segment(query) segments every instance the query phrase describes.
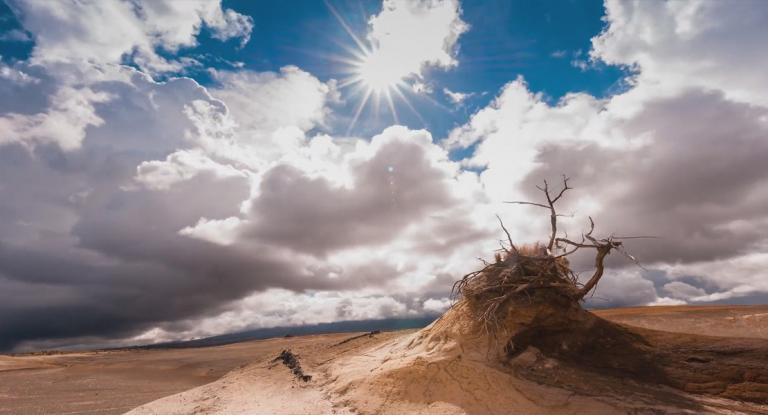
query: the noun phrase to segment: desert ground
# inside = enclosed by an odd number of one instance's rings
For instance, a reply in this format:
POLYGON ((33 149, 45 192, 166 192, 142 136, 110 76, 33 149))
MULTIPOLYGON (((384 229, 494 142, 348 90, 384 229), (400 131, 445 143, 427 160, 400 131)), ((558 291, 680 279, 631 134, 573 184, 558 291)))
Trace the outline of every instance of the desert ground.
POLYGON ((414 349, 413 345, 424 337, 416 329, 374 334, 347 333, 278 338, 211 347, 156 349, 132 349, 85 352, 0 356, 0 414, 270 414, 420 413, 425 414, 466 414, 691 413, 732 413, 768 414, 768 390, 765 385, 768 343, 768 306, 670 306, 599 310, 594 313, 611 321, 637 328, 652 341, 673 344, 675 349, 692 353, 686 364, 700 366, 704 377, 711 357, 726 359, 718 368, 748 367, 734 376, 742 377, 726 385, 705 380, 676 389, 649 381, 638 381, 564 365, 535 353, 522 353, 510 367, 485 367, 472 360, 468 352, 447 353, 445 347, 429 341, 414 349), (286 349, 298 358, 303 373, 313 377, 308 381, 301 380, 277 357, 286 349))

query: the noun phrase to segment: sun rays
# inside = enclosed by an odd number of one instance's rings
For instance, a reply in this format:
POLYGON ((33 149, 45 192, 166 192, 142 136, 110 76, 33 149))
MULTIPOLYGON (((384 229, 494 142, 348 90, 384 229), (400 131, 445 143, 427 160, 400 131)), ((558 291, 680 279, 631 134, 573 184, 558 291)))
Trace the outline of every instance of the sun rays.
POLYGON ((352 118, 346 130, 349 135, 370 103, 373 114, 378 117, 383 106, 387 108, 394 122, 400 124, 396 101, 402 101, 406 106, 423 123, 423 119, 404 92, 412 90, 412 86, 407 81, 416 76, 411 69, 402 65, 399 58, 397 49, 382 49, 368 41, 360 38, 351 28, 330 2, 326 2, 328 8, 353 41, 354 45, 344 45, 352 57, 338 59, 345 67, 344 72, 346 77, 339 82, 339 88, 350 90, 350 95, 356 97, 357 101, 352 118))

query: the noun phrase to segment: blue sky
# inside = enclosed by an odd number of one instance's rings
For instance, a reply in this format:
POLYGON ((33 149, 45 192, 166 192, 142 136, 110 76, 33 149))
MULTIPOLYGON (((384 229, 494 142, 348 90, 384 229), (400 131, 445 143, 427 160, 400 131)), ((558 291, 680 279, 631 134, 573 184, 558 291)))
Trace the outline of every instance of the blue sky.
MULTIPOLYGON (((413 128, 427 128, 437 137, 444 137, 450 129, 464 122, 473 111, 487 104, 503 84, 521 74, 533 90, 545 94, 549 101, 554 102, 567 93, 584 91, 600 97, 618 92, 625 72, 618 67, 598 64, 582 70, 573 64, 573 60, 587 61, 591 38, 604 29, 602 1, 566 1, 514 2, 500 1, 472 1, 462 3, 463 19, 472 27, 459 41, 458 66, 447 70, 433 69, 428 71, 425 80, 436 90, 426 99, 415 94, 408 95, 426 123, 404 108, 400 111, 402 123, 413 128), (441 93, 441 88, 477 94, 458 109, 441 93)), ((199 47, 188 52, 208 54, 234 62, 243 62, 246 68, 262 71, 274 71, 285 65, 296 65, 323 80, 343 78, 347 69, 343 63, 333 61, 331 57, 349 55, 345 48, 353 47, 353 42, 324 2, 306 0, 295 2, 267 2, 229 1, 225 5, 253 17, 255 22, 251 41, 244 48, 237 48, 236 40, 226 44, 204 37, 199 47)), ((329 2, 360 37, 365 37, 368 18, 382 10, 378 1, 333 1, 329 2)), ((367 122, 352 132, 369 135, 387 125, 389 114, 381 114, 387 122, 367 122)), ((212 67, 220 67, 214 61, 212 67)))
MULTIPOLYGON (((716 1, 511 1, 409 0, 359 1, 99 0, 0 0, 0 350, 23 350, 87 344, 117 345, 191 338, 262 327, 432 315, 446 309, 451 284, 498 249, 500 215, 517 243, 532 243, 548 233, 548 220, 538 211, 504 202, 538 197, 535 185, 567 175, 573 179, 560 229, 577 236, 592 216, 598 235, 657 235, 660 239, 627 241, 627 247, 649 271, 613 256, 589 306, 768 301, 768 215, 768 168, 768 71, 768 9, 764 0, 716 1)), ((575 257, 572 266, 588 275, 593 262, 575 257)))

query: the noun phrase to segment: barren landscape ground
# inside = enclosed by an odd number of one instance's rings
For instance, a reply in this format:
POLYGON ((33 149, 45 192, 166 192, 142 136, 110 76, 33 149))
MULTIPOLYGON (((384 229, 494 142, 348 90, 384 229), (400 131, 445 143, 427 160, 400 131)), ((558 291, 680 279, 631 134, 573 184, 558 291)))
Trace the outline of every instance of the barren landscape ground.
MULTIPOLYGON (((137 349, 34 355, 0 356, 0 414, 120 414, 151 401, 213 382, 234 369, 242 370, 251 363, 270 361, 284 349, 296 350, 309 374, 317 367, 355 349, 366 348, 413 333, 414 329, 395 332, 387 332, 341 344, 342 340, 352 337, 354 333, 303 336, 252 341, 214 347, 159 349, 137 349)), ((672 306, 668 307, 643 307, 601 310, 594 313, 611 321, 643 328, 673 332, 732 338, 768 339, 768 306, 672 306)), ((735 413, 768 413, 758 406, 748 405, 735 413)), ((275 375, 289 380, 288 369, 276 365, 275 375)), ((239 393, 237 387, 231 387, 231 393, 239 393)), ((764 340, 744 340, 748 342, 760 342, 764 340)), ((328 407, 329 413, 338 410, 328 407)), ((288 403, 293 397, 285 397, 288 403)))

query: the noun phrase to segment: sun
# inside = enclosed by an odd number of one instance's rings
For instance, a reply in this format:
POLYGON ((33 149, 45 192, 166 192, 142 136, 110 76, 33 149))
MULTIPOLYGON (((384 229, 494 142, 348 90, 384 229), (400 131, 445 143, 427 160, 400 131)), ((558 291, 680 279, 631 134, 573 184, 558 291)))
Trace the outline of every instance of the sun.
POLYGON ((403 82, 406 74, 402 74, 396 59, 386 57, 379 49, 365 55, 358 63, 355 69, 361 83, 374 92, 379 93, 386 92, 391 89, 396 88, 398 84, 403 82))
POLYGON ((343 89, 351 89, 353 94, 360 98, 347 130, 349 135, 367 104, 371 102, 376 115, 380 109, 382 101, 386 102, 395 123, 400 123, 395 104, 395 98, 404 105, 424 124, 423 118, 405 95, 414 91, 410 81, 414 75, 413 68, 408 68, 402 64, 402 52, 391 48, 383 49, 367 40, 364 40, 357 36, 334 7, 328 1, 326 4, 339 23, 355 43, 346 50, 351 53, 351 57, 338 57, 334 59, 346 65, 344 72, 349 75, 340 81, 338 86, 343 89))

